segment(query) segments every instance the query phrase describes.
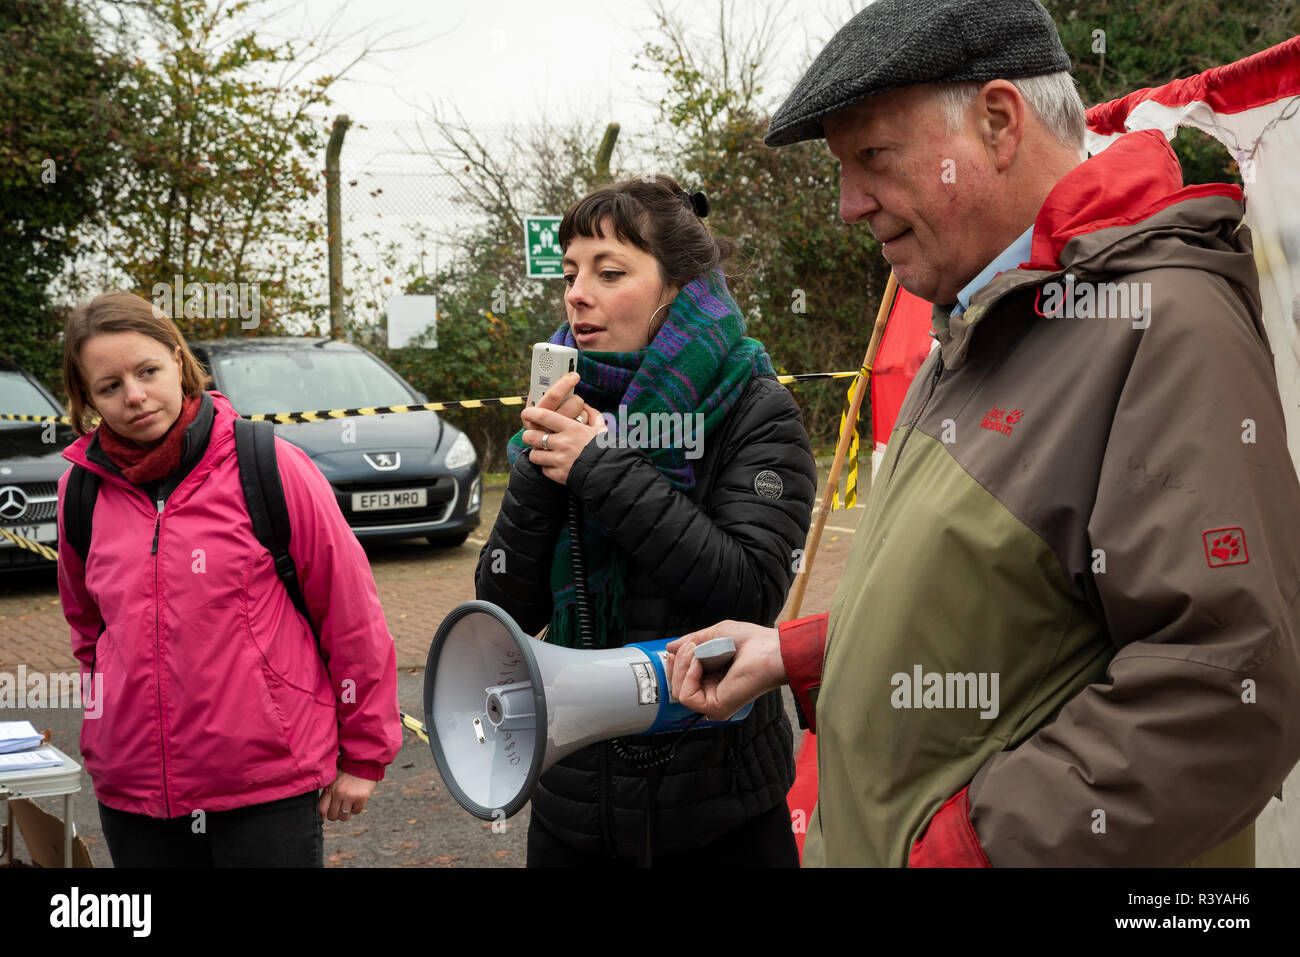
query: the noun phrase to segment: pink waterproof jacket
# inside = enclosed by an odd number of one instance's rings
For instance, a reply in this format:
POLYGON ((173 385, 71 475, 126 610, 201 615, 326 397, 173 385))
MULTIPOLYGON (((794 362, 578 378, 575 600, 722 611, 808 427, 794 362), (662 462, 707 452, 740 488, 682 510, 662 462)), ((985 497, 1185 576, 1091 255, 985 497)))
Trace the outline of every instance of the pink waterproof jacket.
POLYGON ((292 527, 291 551, 307 607, 320 632, 320 647, 274 570, 271 555, 255 538, 240 483, 233 428, 235 413, 226 397, 213 391, 214 416, 207 450, 160 510, 140 488, 85 456, 94 434, 83 436, 62 454, 102 477, 87 562, 64 541, 63 504, 68 475, 59 480, 59 582, 63 607, 82 672, 101 676, 102 701, 88 706, 81 733, 82 756, 100 802, 117 810, 167 818, 269 802, 330 785, 339 771, 378 781, 401 745, 394 648, 365 553, 346 524, 327 481, 302 450, 277 437, 277 458, 292 527))

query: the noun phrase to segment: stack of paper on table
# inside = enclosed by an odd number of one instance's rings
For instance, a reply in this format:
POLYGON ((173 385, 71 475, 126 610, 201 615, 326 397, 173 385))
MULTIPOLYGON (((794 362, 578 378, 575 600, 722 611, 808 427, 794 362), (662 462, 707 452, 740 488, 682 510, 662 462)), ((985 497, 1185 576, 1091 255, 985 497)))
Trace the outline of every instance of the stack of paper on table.
POLYGON ((0 723, 0 754, 5 754, 27 750, 41 744, 43 739, 29 721, 8 721, 0 723))
POLYGON ((59 756, 50 748, 5 754, 0 754, 0 773, 15 771, 23 771, 41 768, 58 766, 63 763, 59 756))

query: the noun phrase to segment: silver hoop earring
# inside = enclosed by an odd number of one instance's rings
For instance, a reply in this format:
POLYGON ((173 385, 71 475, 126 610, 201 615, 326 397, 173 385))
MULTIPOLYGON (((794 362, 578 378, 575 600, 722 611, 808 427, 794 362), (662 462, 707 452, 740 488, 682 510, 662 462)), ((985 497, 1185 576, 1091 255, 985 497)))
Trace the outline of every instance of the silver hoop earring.
POLYGON ((657 308, 654 312, 649 322, 649 326, 653 326, 656 317, 660 311, 670 305, 672 303, 665 303, 657 308))

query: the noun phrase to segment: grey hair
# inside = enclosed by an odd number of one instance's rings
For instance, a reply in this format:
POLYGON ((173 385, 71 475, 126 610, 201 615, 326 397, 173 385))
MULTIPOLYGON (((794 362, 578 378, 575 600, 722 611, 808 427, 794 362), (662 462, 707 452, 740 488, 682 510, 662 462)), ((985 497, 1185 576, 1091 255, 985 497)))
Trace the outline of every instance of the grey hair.
MULTIPOLYGON (((1060 72, 1010 80, 1047 130, 1067 148, 1083 151, 1086 128, 1085 110, 1072 76, 1067 72, 1060 72)), ((940 84, 934 92, 944 109, 949 131, 954 132, 961 127, 968 107, 984 84, 977 82, 940 84)))

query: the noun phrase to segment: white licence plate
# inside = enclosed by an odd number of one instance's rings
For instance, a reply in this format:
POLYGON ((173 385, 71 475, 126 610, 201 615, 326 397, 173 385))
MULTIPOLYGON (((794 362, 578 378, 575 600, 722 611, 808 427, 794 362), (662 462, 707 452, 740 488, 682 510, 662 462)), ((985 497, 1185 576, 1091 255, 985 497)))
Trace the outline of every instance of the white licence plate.
POLYGON ((382 490, 352 494, 352 508, 353 512, 381 510, 419 508, 427 506, 427 489, 382 490))
MULTIPOLYGON (((7 531, 20 537, 45 544, 51 544, 57 542, 57 523, 41 523, 43 524, 20 526, 4 526, 7 531)), ((0 547, 18 547, 10 539, 0 535, 0 547)))

